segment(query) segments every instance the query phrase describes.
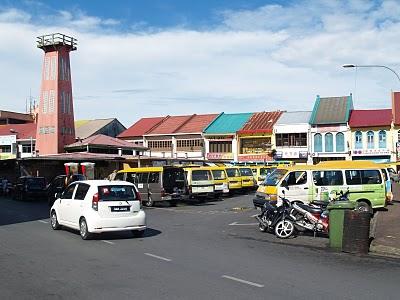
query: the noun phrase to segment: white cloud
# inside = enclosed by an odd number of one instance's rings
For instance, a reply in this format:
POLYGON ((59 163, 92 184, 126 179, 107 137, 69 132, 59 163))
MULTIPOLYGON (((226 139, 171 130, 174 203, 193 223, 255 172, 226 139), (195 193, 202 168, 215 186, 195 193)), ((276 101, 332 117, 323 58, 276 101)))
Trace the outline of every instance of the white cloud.
MULTIPOLYGON (((53 32, 61 32, 79 38, 78 50, 71 53, 72 72, 76 114, 78 118, 119 117, 127 126, 142 116, 230 111, 256 111, 280 109, 311 109, 316 95, 327 96, 347 95, 351 92, 355 93, 355 107, 390 107, 390 89, 400 89, 400 84, 390 72, 378 69, 363 69, 356 72, 340 68, 344 63, 365 64, 387 64, 395 69, 400 67, 397 59, 400 46, 397 40, 400 35, 399 14, 393 13, 400 9, 400 4, 394 1, 380 3, 358 0, 348 2, 318 1, 302 1, 288 7, 273 5, 261 7, 255 10, 222 12, 223 20, 216 28, 200 31, 182 28, 163 29, 125 33, 118 33, 115 27, 121 21, 110 19, 103 19, 80 12, 58 11, 58 21, 49 20, 43 25, 32 21, 28 13, 14 10, 0 11, 0 63, 2 87, 0 97, 1 108, 23 110, 30 87, 34 96, 38 96, 42 58, 41 50, 35 48, 35 36, 53 32)), ((138 23, 133 28, 146 28, 145 23, 138 23)))

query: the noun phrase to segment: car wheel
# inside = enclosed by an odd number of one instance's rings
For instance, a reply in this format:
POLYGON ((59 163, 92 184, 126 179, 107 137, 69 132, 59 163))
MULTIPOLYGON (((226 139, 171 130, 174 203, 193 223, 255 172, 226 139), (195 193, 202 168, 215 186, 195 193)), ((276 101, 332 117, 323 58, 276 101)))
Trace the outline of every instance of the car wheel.
POLYGON ((154 201, 153 201, 151 196, 149 196, 147 201, 145 201, 145 206, 149 207, 153 207, 154 205, 154 201))
POLYGON ((51 226, 53 230, 59 230, 61 227, 59 223, 58 222, 57 216, 55 211, 54 210, 51 212, 50 223, 51 221, 51 226))
POLYGON ((291 220, 283 219, 276 224, 275 229, 275 234, 278 238, 285 239, 286 239, 293 235, 295 228, 293 222, 289 221, 291 220))
POLYGON ((80 235, 83 240, 86 240, 90 238, 90 234, 88 230, 87 224, 85 218, 81 218, 80 222, 79 223, 80 227, 79 225, 80 231, 80 235))
POLYGON ((361 202, 357 202, 356 209, 359 212, 366 212, 372 214, 373 212, 373 211, 370 205, 367 203, 363 201, 359 201, 361 202))
POLYGON ((138 238, 140 238, 144 236, 145 230, 133 230, 131 231, 133 236, 133 237, 138 238))

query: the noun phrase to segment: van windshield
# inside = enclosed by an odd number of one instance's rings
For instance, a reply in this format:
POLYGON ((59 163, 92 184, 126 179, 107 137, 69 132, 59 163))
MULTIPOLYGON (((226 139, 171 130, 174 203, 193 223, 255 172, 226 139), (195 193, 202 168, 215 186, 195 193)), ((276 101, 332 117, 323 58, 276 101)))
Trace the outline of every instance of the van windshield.
POLYGON ((268 186, 276 186, 284 176, 287 172, 287 170, 283 169, 275 169, 270 175, 266 177, 265 181, 261 184, 263 185, 268 186))
POLYGON ((134 187, 126 185, 111 185, 109 186, 99 186, 98 189, 99 196, 99 200, 104 201, 134 200, 136 199, 136 195, 134 187))
POLYGON ((241 168, 240 171, 241 176, 253 176, 253 174, 250 168, 241 168))
POLYGON ((240 177, 240 174, 238 169, 232 168, 228 168, 230 169, 226 169, 226 170, 228 177, 240 177))
POLYGON ((212 175, 213 173, 214 180, 221 180, 226 179, 225 172, 222 170, 212 170, 212 175))
POLYGON ((210 171, 206 170, 193 170, 192 173, 192 181, 197 181, 208 180, 212 180, 210 171))

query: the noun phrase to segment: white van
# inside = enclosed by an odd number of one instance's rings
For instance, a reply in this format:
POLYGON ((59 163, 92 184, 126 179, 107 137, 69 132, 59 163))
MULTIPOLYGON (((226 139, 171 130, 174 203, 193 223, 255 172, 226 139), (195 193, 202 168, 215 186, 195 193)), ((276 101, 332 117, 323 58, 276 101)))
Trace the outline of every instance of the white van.
POLYGON ((214 197, 215 189, 212 173, 209 167, 195 167, 191 168, 184 168, 187 184, 187 195, 189 199, 200 197, 214 197))

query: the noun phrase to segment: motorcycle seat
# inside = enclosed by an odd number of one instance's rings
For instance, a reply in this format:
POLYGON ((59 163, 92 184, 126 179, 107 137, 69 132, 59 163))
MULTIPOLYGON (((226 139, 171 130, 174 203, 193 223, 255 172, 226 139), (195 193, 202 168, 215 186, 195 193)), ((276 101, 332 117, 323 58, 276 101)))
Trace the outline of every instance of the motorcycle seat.
POLYGON ((326 201, 315 200, 310 203, 316 205, 323 207, 325 207, 330 203, 326 201))
POLYGON ((299 203, 298 205, 297 203, 298 206, 307 211, 311 213, 316 213, 314 214, 322 213, 323 211, 323 209, 315 207, 307 206, 309 205, 299 203))

